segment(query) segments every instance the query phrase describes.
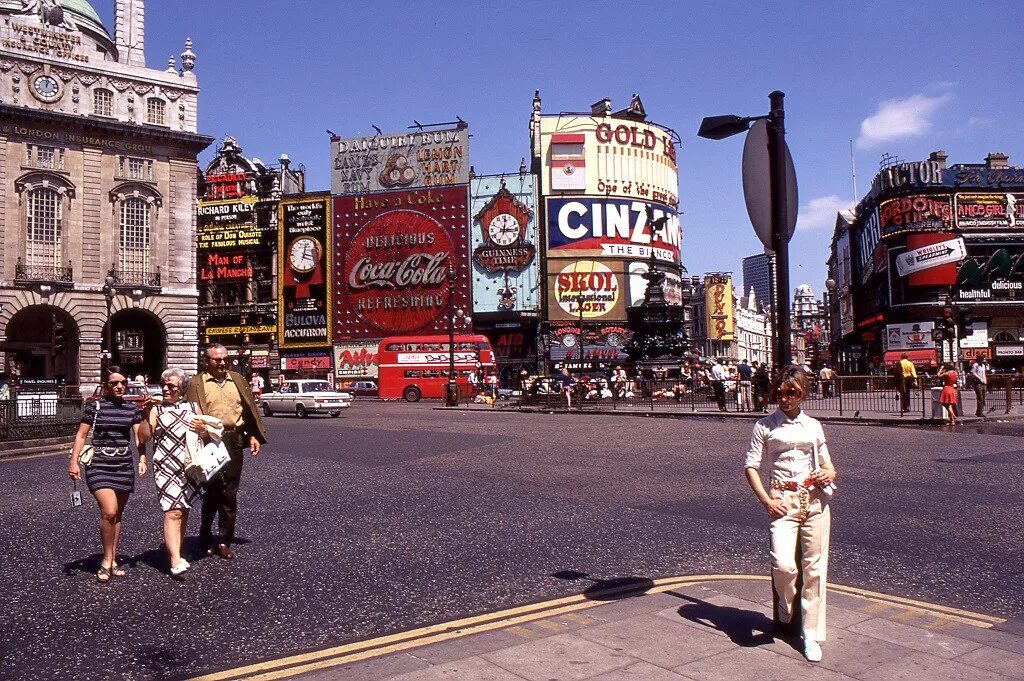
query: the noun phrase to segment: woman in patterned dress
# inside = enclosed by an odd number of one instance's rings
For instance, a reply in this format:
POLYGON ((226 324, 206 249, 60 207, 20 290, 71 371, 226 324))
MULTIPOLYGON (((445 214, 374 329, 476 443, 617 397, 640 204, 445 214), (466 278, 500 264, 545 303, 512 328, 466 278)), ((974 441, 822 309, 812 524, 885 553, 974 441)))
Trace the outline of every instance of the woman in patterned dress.
POLYGON ((125 576, 123 568, 116 563, 115 556, 121 532, 123 511, 134 488, 135 468, 130 448, 130 441, 133 436, 139 453, 138 476, 144 475, 147 469, 146 456, 140 440, 141 413, 135 405, 123 399, 127 381, 124 375, 116 371, 109 371, 102 395, 98 400, 88 403, 83 411, 81 423, 76 435, 68 466, 69 477, 76 480, 81 478, 79 455, 92 429, 92 442, 95 452, 91 463, 86 466, 85 475, 88 488, 96 500, 100 511, 100 531, 103 553, 97 578, 100 583, 108 583, 112 576, 125 576))
POLYGON ((164 513, 163 524, 164 543, 168 554, 170 576, 182 580, 190 565, 181 555, 188 514, 192 504, 201 491, 200 487, 184 473, 188 449, 186 433, 191 429, 201 433, 207 432, 205 426, 195 418, 195 412, 191 403, 180 401, 187 386, 186 373, 179 369, 168 369, 161 374, 162 400, 149 399, 144 407, 144 419, 141 433, 143 441, 154 438, 153 455, 154 481, 158 490, 159 500, 164 513))

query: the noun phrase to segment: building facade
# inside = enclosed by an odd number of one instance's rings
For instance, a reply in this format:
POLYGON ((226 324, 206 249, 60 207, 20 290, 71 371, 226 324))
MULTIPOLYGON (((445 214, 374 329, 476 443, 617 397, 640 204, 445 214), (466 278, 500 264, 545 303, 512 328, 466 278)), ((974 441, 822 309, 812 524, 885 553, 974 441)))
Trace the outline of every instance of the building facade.
POLYGON ((771 308, 774 300, 775 272, 775 261, 773 253, 766 252, 745 257, 742 261, 743 292, 745 296, 752 288, 756 295, 756 299, 767 308, 771 308))
POLYGON ((5 371, 18 378, 56 379, 71 389, 99 382, 103 352, 127 373, 147 375, 152 382, 168 366, 195 368, 197 339, 197 306, 195 240, 196 155, 213 140, 197 133, 198 84, 194 72, 196 58, 187 39, 178 65, 173 57, 164 69, 146 68, 144 56, 144 0, 116 0, 113 37, 87 0, 0 0, 0 295, 0 347, 5 371))
POLYGON ((277 308, 278 204, 282 197, 301 194, 305 187, 305 170, 301 164, 292 164, 287 155, 281 155, 276 166, 264 164, 259 158, 245 158, 235 138, 226 137, 214 158, 199 177, 197 217, 197 277, 199 297, 199 331, 203 344, 220 343, 226 347, 233 369, 247 375, 254 370, 269 384, 281 372, 277 342, 277 308))
POLYGON ((540 225, 542 316, 540 352, 549 371, 560 365, 582 371, 607 369, 626 359, 625 348, 632 334, 627 325, 627 309, 642 304, 646 287, 645 275, 653 254, 659 268, 666 273, 665 296, 671 305, 685 305, 682 278, 676 144, 679 137, 670 129, 649 121, 640 98, 634 95, 627 108, 614 112, 608 98, 597 101, 587 112, 542 114, 540 94, 535 92, 530 127, 532 170, 538 176, 540 225))
POLYGON ((859 371, 883 372, 905 351, 922 367, 930 370, 943 361, 969 361, 983 354, 989 356, 997 368, 1018 368, 1024 361, 1024 169, 1010 166, 1006 154, 990 153, 983 163, 947 165, 947 155, 939 150, 923 161, 893 164, 882 168, 852 214, 838 214, 831 247, 829 278, 837 282, 830 318, 840 321, 833 345, 842 362, 859 371), (945 311, 961 323, 967 314, 971 323, 961 324, 952 339, 933 334, 945 311))

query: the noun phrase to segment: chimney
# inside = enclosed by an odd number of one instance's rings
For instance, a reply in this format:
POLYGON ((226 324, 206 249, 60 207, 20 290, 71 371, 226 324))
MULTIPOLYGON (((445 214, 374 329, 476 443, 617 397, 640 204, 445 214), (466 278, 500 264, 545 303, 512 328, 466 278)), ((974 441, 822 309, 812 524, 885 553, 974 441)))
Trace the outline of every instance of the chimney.
POLYGON ((115 43, 118 50, 120 63, 136 66, 145 67, 144 42, 144 0, 115 0, 115 43))
POLYGON ((1008 155, 1000 152, 990 152, 986 157, 985 161, 987 169, 1004 169, 1008 167, 1008 155))
POLYGON ((929 160, 935 162, 939 165, 940 169, 945 170, 947 165, 948 154, 943 150, 939 150, 932 152, 929 156, 929 160))

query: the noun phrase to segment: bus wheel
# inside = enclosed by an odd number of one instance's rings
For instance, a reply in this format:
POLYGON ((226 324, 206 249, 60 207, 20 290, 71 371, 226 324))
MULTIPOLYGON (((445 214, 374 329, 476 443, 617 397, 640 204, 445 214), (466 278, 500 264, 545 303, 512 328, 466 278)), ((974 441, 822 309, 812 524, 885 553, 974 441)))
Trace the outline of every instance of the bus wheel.
POLYGON ((410 386, 405 389, 403 393, 404 399, 408 402, 418 402, 421 398, 421 391, 416 387, 410 386))

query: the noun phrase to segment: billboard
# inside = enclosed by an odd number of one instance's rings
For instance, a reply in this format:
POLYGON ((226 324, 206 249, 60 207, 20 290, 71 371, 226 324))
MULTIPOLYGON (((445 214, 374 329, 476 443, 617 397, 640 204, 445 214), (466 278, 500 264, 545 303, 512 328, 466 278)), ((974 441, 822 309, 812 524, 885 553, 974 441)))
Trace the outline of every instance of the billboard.
POLYGON ((330 278, 332 265, 328 223, 330 199, 327 195, 310 196, 306 195, 299 198, 283 198, 279 204, 278 278, 280 289, 278 300, 279 344, 281 348, 330 346, 331 312, 330 278))
POLYGON ((963 230, 997 230, 1002 231, 1024 229, 1024 194, 1002 193, 957 193, 955 197, 957 227, 963 230))
POLYGON ((920 322, 917 323, 890 324, 886 326, 885 347, 886 351, 902 350, 935 349, 935 342, 931 335, 934 328, 934 322, 920 322))
POLYGON ((360 194, 369 192, 408 189, 459 184, 465 184, 469 181, 468 126, 461 124, 451 128, 349 138, 331 137, 331 190, 333 194, 360 194))
POLYGON ((377 362, 378 344, 375 340, 370 342, 356 342, 339 344, 334 346, 334 364, 336 378, 356 378, 365 377, 376 378, 378 374, 378 366, 377 362))
POLYGON ((704 277, 707 339, 718 341, 733 341, 735 328, 733 286, 730 275, 709 275, 704 277))
POLYGON ((335 310, 333 336, 339 342, 350 339, 380 338, 387 335, 426 333, 448 333, 449 296, 454 293, 454 306, 468 311, 470 302, 467 254, 468 186, 458 186, 334 197, 333 210, 336 267, 334 273, 335 310))
POLYGON ((197 208, 197 251, 201 254, 206 251, 268 250, 273 248, 277 234, 266 210, 258 212, 256 196, 250 196, 232 200, 199 201, 197 208))
MULTIPOLYGON (((645 298, 648 283, 644 276, 650 269, 649 262, 629 262, 627 266, 629 287, 629 306, 633 307, 641 305, 645 298)), ((666 302, 670 305, 683 305, 682 280, 678 273, 670 272, 664 272, 665 278, 662 285, 666 302)))
POLYGON ((981 303, 1019 303, 1024 300, 1024 248, 1019 244, 993 244, 971 243, 968 247, 967 258, 960 263, 956 276, 955 294, 958 301, 973 301, 981 303))
POLYGON ((680 223, 677 212, 672 207, 647 201, 598 197, 547 198, 547 257, 552 258, 571 258, 590 257, 636 259, 650 259, 652 247, 657 261, 679 264, 680 223), (658 233, 657 238, 653 238, 648 222, 648 209, 656 221, 665 217, 664 226, 658 233))
POLYGON ((573 114, 561 114, 557 116, 542 116, 540 123, 541 158, 545 169, 541 178, 543 195, 566 191, 609 198, 639 199, 673 207, 678 206, 678 174, 675 144, 671 132, 653 123, 609 116, 593 116, 573 114))
POLYGON ((850 233, 847 229, 836 239, 835 246, 836 259, 835 274, 836 285, 835 294, 838 305, 841 337, 853 333, 855 324, 852 288, 852 262, 850 233))
POLYGON ((622 261, 603 261, 582 259, 568 262, 549 262, 548 309, 549 319, 553 321, 579 320, 581 312, 584 321, 624 321, 627 297, 623 265, 622 261))
POLYGON ((939 231, 952 229, 953 223, 952 197, 948 195, 932 194, 930 195, 915 195, 896 198, 881 201, 878 206, 879 221, 882 237, 910 231, 939 231))
POLYGON ((538 233, 534 176, 529 174, 477 177, 470 183, 471 203, 470 247, 472 252, 473 300, 473 312, 498 312, 535 311, 539 309, 537 241, 538 233))

